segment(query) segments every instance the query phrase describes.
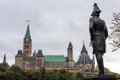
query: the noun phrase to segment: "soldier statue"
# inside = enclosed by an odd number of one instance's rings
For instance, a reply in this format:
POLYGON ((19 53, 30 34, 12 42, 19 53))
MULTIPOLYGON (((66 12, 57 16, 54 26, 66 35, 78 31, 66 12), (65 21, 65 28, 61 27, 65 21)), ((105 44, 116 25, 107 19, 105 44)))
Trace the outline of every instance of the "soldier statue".
POLYGON ((94 7, 94 9, 91 15, 91 17, 89 21, 89 29, 91 38, 91 42, 90 45, 92 45, 93 49, 93 54, 95 54, 99 70, 99 74, 97 75, 104 75, 104 69, 103 56, 102 58, 103 55, 106 51, 106 42, 105 41, 108 36, 108 33, 106 25, 104 21, 105 20, 103 20, 99 18, 101 10, 99 8, 95 2, 94 7))

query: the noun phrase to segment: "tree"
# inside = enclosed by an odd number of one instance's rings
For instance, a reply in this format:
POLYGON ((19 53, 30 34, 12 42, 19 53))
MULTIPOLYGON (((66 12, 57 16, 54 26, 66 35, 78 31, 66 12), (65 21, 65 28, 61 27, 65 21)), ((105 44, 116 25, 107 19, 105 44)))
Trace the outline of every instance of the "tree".
POLYGON ((32 69, 27 69, 26 71, 25 69, 25 74, 24 78, 26 79, 23 80, 31 80, 32 79, 33 71, 32 69))
POLYGON ((0 71, 3 72, 5 72, 8 68, 9 70, 9 65, 7 63, 3 64, 5 63, 1 63, 0 66, 0 71))
POLYGON ((113 47, 113 50, 111 51, 115 51, 119 49, 120 47, 120 13, 113 13, 113 18, 112 22, 113 26, 109 28, 111 29, 111 35, 110 33, 109 38, 113 41, 110 43, 113 47))
POLYGON ((77 80, 82 79, 87 77, 87 74, 83 72, 77 72, 76 76, 77 80))
POLYGON ((15 80, 21 80, 21 77, 23 80, 24 76, 24 71, 19 67, 15 65, 12 65, 10 68, 10 69, 13 73, 14 76, 13 76, 15 80))
POLYGON ((6 80, 18 80, 14 78, 14 72, 10 70, 6 70, 5 75, 6 80))
POLYGON ((35 70, 33 71, 32 80, 41 80, 40 74, 39 70, 35 70))
POLYGON ((0 80, 5 80, 6 78, 5 74, 4 73, 0 71, 0 80))
POLYGON ((45 67, 41 67, 40 70, 40 74, 41 80, 45 80, 46 78, 46 71, 45 67))

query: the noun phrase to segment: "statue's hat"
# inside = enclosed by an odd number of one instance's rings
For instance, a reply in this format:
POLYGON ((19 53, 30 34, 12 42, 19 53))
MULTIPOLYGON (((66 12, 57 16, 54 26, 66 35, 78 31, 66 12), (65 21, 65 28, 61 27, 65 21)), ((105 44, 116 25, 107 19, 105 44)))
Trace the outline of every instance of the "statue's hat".
POLYGON ((93 16, 95 12, 100 13, 101 11, 97 5, 97 3, 94 3, 94 8, 92 13, 91 16, 93 16))

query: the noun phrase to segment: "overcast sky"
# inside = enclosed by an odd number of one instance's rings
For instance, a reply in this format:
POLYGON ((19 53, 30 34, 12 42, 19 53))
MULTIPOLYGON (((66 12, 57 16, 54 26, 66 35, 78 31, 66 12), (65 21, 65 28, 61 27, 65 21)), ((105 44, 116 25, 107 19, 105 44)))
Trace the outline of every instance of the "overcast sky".
MULTIPOLYGON (((42 49, 44 55, 57 55, 57 54, 66 56, 67 52, 67 49, 69 41, 71 41, 73 45, 74 51, 73 56, 74 54, 74 60, 77 61, 83 44, 83 39, 84 41, 87 49, 89 53, 90 57, 92 57, 92 48, 88 46, 90 42, 89 29, 89 19, 91 14, 93 10, 93 4, 96 2, 101 10, 102 10, 101 16, 100 17, 104 20, 105 20, 108 30, 110 26, 112 26, 111 22, 112 20, 112 16, 113 12, 117 12, 116 13, 120 12, 120 0, 0 0, 0 62, 4 61, 3 60, 4 53, 6 54, 7 58, 7 62, 11 65, 15 63, 15 55, 17 54, 17 50, 22 49, 23 47, 23 39, 26 31, 27 25, 26 20, 30 20, 29 25, 30 23, 30 29, 32 40, 32 51, 40 49, 42 49)), ((111 70, 115 72, 119 72, 120 74, 120 68, 119 70, 120 64, 120 51, 119 51, 112 53, 111 51, 112 47, 108 44, 109 43, 109 39, 107 39, 107 48, 107 52, 104 57, 105 67, 107 67, 111 70)))

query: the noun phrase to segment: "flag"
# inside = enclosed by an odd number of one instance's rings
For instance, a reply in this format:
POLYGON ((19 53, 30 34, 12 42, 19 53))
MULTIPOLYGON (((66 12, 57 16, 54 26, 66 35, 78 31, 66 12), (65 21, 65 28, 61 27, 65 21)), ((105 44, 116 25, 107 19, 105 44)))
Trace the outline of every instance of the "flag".
POLYGON ((26 20, 26 22, 29 22, 29 20, 26 20))

